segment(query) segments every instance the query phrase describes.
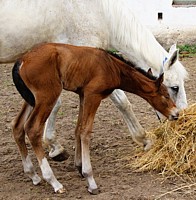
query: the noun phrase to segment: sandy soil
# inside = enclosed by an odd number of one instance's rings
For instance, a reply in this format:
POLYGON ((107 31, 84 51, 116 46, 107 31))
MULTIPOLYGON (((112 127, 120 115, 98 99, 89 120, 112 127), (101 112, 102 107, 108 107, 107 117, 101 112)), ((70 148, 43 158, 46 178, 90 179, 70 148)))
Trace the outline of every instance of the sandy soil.
MULTIPOLYGON (((183 187, 192 183, 191 181, 187 181, 179 177, 175 177, 165 178, 157 172, 152 172, 138 173, 133 171, 130 166, 134 158, 134 150, 139 147, 133 143, 126 126, 119 112, 109 98, 103 101, 97 113, 94 125, 94 131, 91 146, 91 156, 95 179, 100 188, 100 194, 96 195, 90 195, 87 191, 87 182, 80 177, 74 166, 74 130, 77 119, 78 109, 78 96, 72 93, 67 92, 63 92, 62 96, 63 104, 59 112, 56 126, 59 140, 64 145, 70 156, 67 161, 59 162, 48 159, 57 178, 69 191, 65 194, 55 194, 51 186, 43 180, 39 186, 34 186, 30 180, 24 175, 23 171, 22 164, 18 150, 12 137, 10 123, 20 109, 22 101, 13 84, 11 73, 12 65, 1 65, 0 82, 0 139, 0 180, 1 184, 0 191, 0 200, 53 200, 66 199, 73 200, 77 199, 90 200, 146 200, 163 199, 172 200, 176 199, 181 200, 187 200, 196 199, 196 188, 183 187)), ((136 96, 128 94, 129 98, 134 106, 133 108, 138 118, 145 129, 149 130, 158 125, 159 123, 152 108, 143 100, 136 96)), ((190 58, 183 58, 183 62, 190 74, 190 78, 185 84, 189 103, 194 103, 196 94, 196 71, 195 69, 196 57, 190 58)), ((28 146, 37 170, 40 175, 40 171, 38 164, 29 144, 28 146)))

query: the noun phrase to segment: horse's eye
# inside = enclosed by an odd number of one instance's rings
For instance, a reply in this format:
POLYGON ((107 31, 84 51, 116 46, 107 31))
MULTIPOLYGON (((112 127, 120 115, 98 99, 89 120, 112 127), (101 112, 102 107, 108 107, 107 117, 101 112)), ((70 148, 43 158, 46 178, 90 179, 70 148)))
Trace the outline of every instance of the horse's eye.
POLYGON ((179 89, 179 87, 178 86, 174 86, 170 88, 173 90, 171 91, 175 91, 173 92, 178 93, 179 89))

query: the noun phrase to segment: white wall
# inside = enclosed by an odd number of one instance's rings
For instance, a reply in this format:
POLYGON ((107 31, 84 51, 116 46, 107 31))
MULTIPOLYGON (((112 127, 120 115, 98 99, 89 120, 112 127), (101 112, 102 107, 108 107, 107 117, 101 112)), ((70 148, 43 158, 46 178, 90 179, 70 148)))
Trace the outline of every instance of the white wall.
POLYGON ((157 38, 163 45, 168 46, 176 42, 180 44, 196 44, 196 6, 173 6, 172 4, 173 0, 127 0, 129 3, 131 8, 138 17, 142 23, 148 26, 153 32, 157 38), (158 20, 158 13, 162 13, 162 20, 158 20))

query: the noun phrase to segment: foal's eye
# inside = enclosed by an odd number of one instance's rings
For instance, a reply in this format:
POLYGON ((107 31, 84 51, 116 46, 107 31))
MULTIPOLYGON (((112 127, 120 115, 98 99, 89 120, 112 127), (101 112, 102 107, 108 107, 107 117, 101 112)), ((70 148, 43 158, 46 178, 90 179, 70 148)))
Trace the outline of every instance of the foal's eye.
POLYGON ((170 97, 171 96, 167 95, 164 97, 168 100, 170 97))
POLYGON ((178 86, 175 86, 171 87, 172 91, 176 93, 178 93, 179 89, 179 87, 178 86))
POLYGON ((168 94, 167 99, 170 99, 170 96, 168 94))

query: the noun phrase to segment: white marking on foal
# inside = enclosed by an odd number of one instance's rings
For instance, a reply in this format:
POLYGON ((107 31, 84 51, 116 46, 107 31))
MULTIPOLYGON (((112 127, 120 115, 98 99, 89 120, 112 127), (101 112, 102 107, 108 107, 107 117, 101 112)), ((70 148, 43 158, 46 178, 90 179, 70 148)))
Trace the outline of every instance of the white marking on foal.
POLYGON ((22 62, 19 67, 19 71, 20 70, 23 64, 23 62, 22 62))
POLYGON ((34 169, 32 162, 29 155, 28 154, 26 158, 22 158, 23 167, 24 169, 24 173, 26 173, 29 177, 30 178, 32 179, 34 185, 40 184, 38 183, 42 180, 41 179, 37 174, 34 169))
POLYGON ((87 146, 83 144, 85 143, 82 140, 81 144, 82 142, 82 172, 83 176, 87 179, 89 187, 88 186, 88 191, 93 194, 94 192, 96 193, 97 188, 98 188, 96 183, 93 177, 92 166, 91 166, 89 150, 87 146))
POLYGON ((63 185, 57 181, 56 177, 55 177, 51 168, 49 165, 49 164, 46 158, 43 158, 40 164, 40 166, 42 173, 43 178, 50 184, 51 184, 55 191, 56 192, 63 193, 64 189, 63 190, 63 185))
POLYGON ((95 189, 96 191, 97 189, 98 188, 93 176, 89 176, 88 178, 87 176, 88 185, 89 183, 88 192, 93 193, 95 189))

